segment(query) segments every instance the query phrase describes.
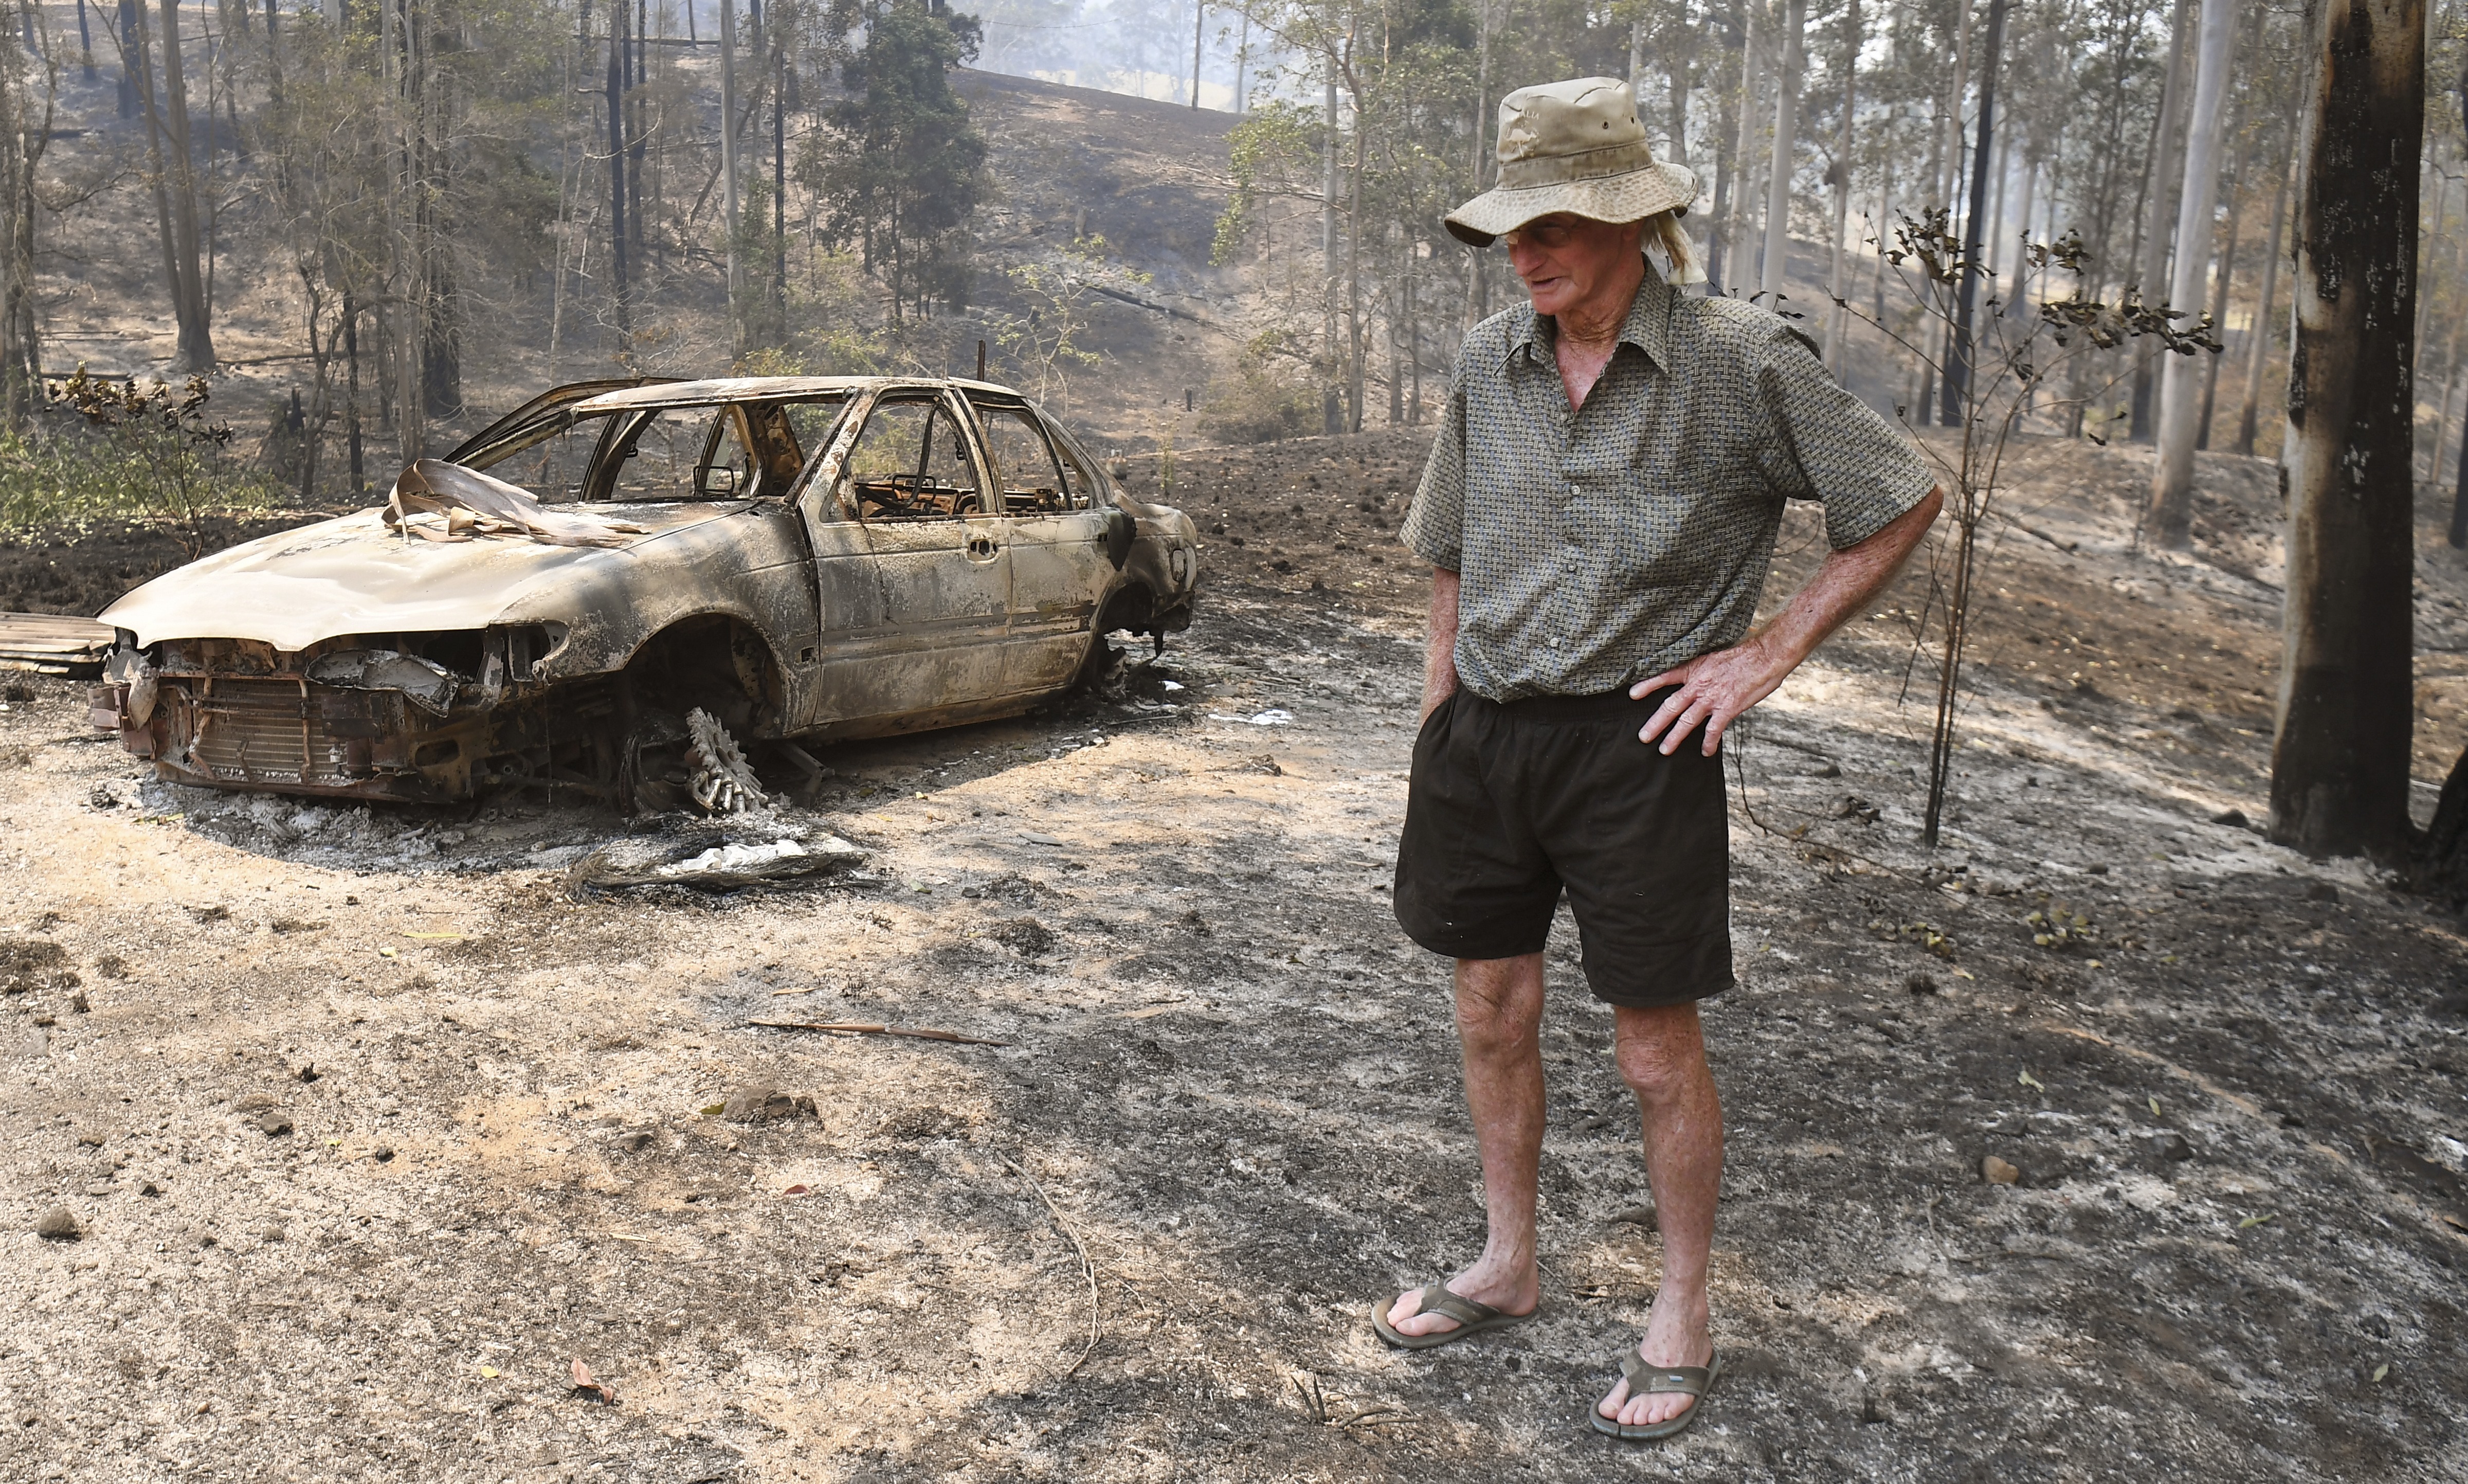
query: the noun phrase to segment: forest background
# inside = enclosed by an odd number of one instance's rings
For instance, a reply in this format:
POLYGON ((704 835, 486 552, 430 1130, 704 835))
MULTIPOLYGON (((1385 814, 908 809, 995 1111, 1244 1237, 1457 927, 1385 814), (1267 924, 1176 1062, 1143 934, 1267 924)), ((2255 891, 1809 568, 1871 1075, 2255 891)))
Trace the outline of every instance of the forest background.
MULTIPOLYGON (((242 375, 215 407, 268 479, 308 495, 362 488, 438 435, 555 380, 604 375, 967 366, 983 338, 995 370, 1066 399, 1072 375, 1121 350, 1089 330, 1091 299, 1171 300, 1203 334, 1156 397, 1109 395, 1100 375, 1071 412, 1121 446, 1153 445, 1183 389, 1217 412, 1190 436, 1224 441, 1422 422, 1441 393, 1461 330, 1504 302, 1504 269, 1440 232, 1441 214, 1489 182, 1493 109, 1514 85, 1571 74, 1633 78, 1657 151, 1695 170, 1705 194, 1688 220, 1720 292, 1765 296, 1802 324, 1860 392, 1923 424, 1943 414, 1929 367, 1859 320, 1910 339, 1928 316, 1884 255, 1905 217, 1980 217, 1987 296, 2024 300, 2025 243, 2079 236, 2091 298, 2162 303, 2181 258, 2228 351, 2204 364, 2199 444, 2272 455, 2279 443, 2291 281, 2284 271, 2306 47, 2296 6, 2236 6, 2203 241, 2177 241, 2199 40, 2194 0, 2014 0, 2014 4, 1439 0, 1202 7, 1113 0, 1002 0, 971 16, 911 0, 574 0, 565 4, 97 5, 23 3, 3 63, 0 353, 16 426, 74 365, 173 382, 201 372, 242 375), (1036 159, 967 96, 967 66, 1190 101, 1231 128, 1223 160, 1198 162, 1217 217, 1215 240, 1130 256, 1086 203, 1018 231, 1036 159), (1986 171, 1975 169, 1983 85, 1995 84, 1986 171)), ((2433 13, 2416 309, 2420 474, 2457 454, 2462 271, 2461 7, 2433 13)), ((2104 440, 2153 435, 2152 355, 2083 364, 2035 410, 2035 429, 2104 440)))
MULTIPOLYGON (((1945 466, 1961 534, 1937 648, 1941 752, 1959 683, 1972 542, 2009 434, 2161 445, 2142 539, 2186 548, 2193 450, 2283 451, 2306 155, 2378 147, 2305 99, 2322 78, 2319 18, 2296 6, 2165 0, 1255 0, 1245 7, 1105 0, 1003 0, 968 14, 940 0, 314 0, 313 4, 20 0, 0 62, 0 525, 20 529, 134 514, 196 524, 201 507, 349 502, 554 382, 603 377, 986 369, 1040 396, 1118 453, 1423 424, 1440 400, 1462 330, 1515 297, 1502 263, 1446 237, 1441 215, 1491 181, 1494 109, 1515 85, 1576 74, 1629 78, 1657 152, 1697 171, 1704 192, 1686 222, 1713 292, 1754 298, 1792 317, 1853 391, 1915 429, 1961 429, 1945 466), (1186 103, 1194 127, 1092 171, 1086 141, 970 64, 1186 103)), ((2411 320, 2403 373, 2414 413, 2372 453, 2428 482, 2460 464, 2468 10, 2450 0, 2424 16, 2414 191, 2411 274, 2368 272, 2386 343, 2394 311, 2411 320)), ((2380 641, 2321 628, 2396 572, 2385 552, 2292 599, 2290 631, 2342 654, 2380 641)), ((2321 848, 2383 847, 2412 828, 2398 794, 2369 807, 2382 825, 2324 834, 2321 848)), ((2402 755, 2344 725, 2328 756, 2402 755)), ((2356 714, 2362 693, 2323 696, 2327 714, 2356 714)), ((2398 673, 2359 683, 2404 696, 2398 673)))

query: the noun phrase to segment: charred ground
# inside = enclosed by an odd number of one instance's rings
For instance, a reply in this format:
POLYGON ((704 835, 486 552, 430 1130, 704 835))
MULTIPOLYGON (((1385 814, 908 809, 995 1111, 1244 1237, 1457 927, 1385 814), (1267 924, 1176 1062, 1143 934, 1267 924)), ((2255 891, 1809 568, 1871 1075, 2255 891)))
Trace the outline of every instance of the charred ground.
MULTIPOLYGON (((1177 459, 1173 493, 1210 535, 1214 587, 1188 639, 1122 690, 1023 721, 835 749, 812 811, 873 852, 874 885, 723 896, 571 896, 560 869, 619 821, 517 800, 468 813, 362 812, 157 788, 83 730, 75 688, 30 679, 0 721, 9 1040, 6 1473, 19 1476, 850 1478, 2458 1478, 2467 1050, 2458 918, 2350 863, 2312 864, 2217 816, 2262 813, 2276 628, 2269 469, 2205 461, 2202 560, 2162 564, 2129 549, 2137 456, 2040 445, 1996 556, 1948 847, 1915 846, 1929 671, 1909 643, 1929 584, 1915 572, 1769 704, 1733 750, 1737 989, 1707 1009, 1732 1134, 1716 1268, 1717 1337, 1733 1366, 1698 1430, 1661 1451, 1618 1451, 1581 1424, 1654 1289, 1656 1248, 1629 1105, 1562 936, 1553 970, 1542 1321, 1509 1335, 1409 1358, 1380 1348, 1362 1316, 1374 1296, 1447 1273, 1480 1239, 1441 966, 1401 939, 1384 895, 1414 724, 1421 581, 1393 541, 1420 450, 1404 437, 1316 441, 1177 459), (741 1029, 749 1018, 942 1026, 1009 1045, 967 1046, 741 1029), (745 1125, 701 1111, 760 1085, 812 1097, 818 1115, 745 1125), (83 1239, 39 1240, 35 1219, 62 1203, 83 1239), (576 1358, 617 1397, 577 1392, 576 1358)), ((2421 803, 2460 742, 2457 564, 2422 560, 2421 803)), ((1794 512, 1770 603, 1822 554, 1817 520, 1794 512)))

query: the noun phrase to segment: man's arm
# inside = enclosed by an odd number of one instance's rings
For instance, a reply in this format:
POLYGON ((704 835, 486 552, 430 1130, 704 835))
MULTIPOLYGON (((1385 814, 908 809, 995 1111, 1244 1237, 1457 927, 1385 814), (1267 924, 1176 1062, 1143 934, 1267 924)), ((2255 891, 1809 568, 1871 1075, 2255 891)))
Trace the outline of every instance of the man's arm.
MULTIPOLYGON (((1829 554, 1813 579, 1769 625, 1737 646, 1709 653, 1633 686, 1630 694, 1635 700, 1677 681, 1680 686, 1640 731, 1639 741, 1651 744, 1661 735, 1660 752, 1671 755, 1693 728, 1704 725, 1703 754, 1714 755, 1729 723, 1772 693, 1812 651, 1888 583, 1928 531, 1943 506, 1940 488, 1866 539, 1829 554)), ((1449 574, 1451 638, 1454 630, 1454 574, 1449 574)), ((1434 582, 1433 633, 1438 633, 1438 584, 1434 582)), ((1433 705, 1427 677, 1426 713, 1433 705)))
POLYGON ((1433 570, 1428 628, 1428 638, 1421 719, 1425 719, 1458 689, 1458 678, 1453 660, 1458 626, 1459 572, 1436 566, 1433 570))

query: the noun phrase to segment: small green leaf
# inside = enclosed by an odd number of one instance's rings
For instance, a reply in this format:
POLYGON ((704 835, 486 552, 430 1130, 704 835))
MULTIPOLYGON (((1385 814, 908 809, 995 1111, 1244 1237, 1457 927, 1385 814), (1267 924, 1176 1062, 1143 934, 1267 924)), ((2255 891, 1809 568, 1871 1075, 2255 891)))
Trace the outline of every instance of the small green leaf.
POLYGON ((2035 1078, 2026 1068, 2018 1073, 2018 1084, 2026 1085, 2045 1091, 2045 1084, 2035 1078))
POLYGON ((2239 1230, 2249 1229, 2271 1221, 2275 1219, 2276 1213, 2245 1217, 2239 1223, 2239 1230))
POLYGON ((699 1111, 702 1116, 716 1116, 724 1112, 725 1104, 716 1104, 702 1107, 699 1111))
POLYGON ((2379 1384, 2385 1380, 2392 1367, 2387 1362, 2377 1366, 2372 1375, 2371 1379, 2373 1382, 2379 1384))
POLYGON ((2160 1104, 2156 1097, 2150 1097, 2148 1101, 2151 1112, 2155 1118, 2161 1115, 2160 1104))

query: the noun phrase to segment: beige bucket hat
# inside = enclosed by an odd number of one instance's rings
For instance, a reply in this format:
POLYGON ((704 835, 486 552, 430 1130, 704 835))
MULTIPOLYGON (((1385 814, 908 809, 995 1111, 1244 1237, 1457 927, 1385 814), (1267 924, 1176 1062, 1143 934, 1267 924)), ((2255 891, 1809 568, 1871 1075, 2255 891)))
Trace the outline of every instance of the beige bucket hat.
POLYGON ((1583 78, 1520 88, 1505 96, 1498 108, 1497 184, 1443 218, 1451 235, 1478 248, 1542 216, 1562 212, 1607 222, 1630 222, 1668 211, 1682 214, 1699 194, 1694 175, 1684 168, 1654 160, 1628 83, 1610 78, 1583 78))

